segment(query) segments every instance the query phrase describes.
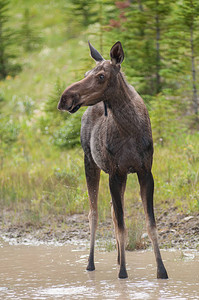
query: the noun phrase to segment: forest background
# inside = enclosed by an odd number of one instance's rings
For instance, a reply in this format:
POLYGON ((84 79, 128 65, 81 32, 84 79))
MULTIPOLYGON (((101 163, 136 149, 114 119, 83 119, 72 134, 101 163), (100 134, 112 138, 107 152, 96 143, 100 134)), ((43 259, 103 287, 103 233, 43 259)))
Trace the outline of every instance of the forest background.
MULTIPOLYGON (((85 72, 96 65, 90 57, 87 42, 89 40, 101 53, 108 60, 110 48, 119 39, 122 43, 126 55, 122 67, 128 82, 133 85, 143 98, 150 114, 155 148, 153 170, 155 182, 155 206, 166 212, 172 207, 189 214, 199 211, 199 2, 195 0, 139 0, 135 1, 83 0, 0 0, 0 197, 1 219, 4 223, 9 211, 14 212, 12 222, 16 223, 28 221, 36 225, 49 215, 55 217, 88 212, 89 205, 83 166, 83 154, 80 144, 80 135, 81 117, 85 109, 81 109, 74 115, 58 112, 57 105, 61 94, 67 85, 83 78, 85 72)), ((133 214, 142 209, 136 175, 129 176, 125 198, 126 205, 127 227, 132 227, 136 230, 139 221, 132 219, 133 214)), ((107 174, 102 174, 99 199, 99 213, 101 222, 110 217, 110 199, 107 174)))

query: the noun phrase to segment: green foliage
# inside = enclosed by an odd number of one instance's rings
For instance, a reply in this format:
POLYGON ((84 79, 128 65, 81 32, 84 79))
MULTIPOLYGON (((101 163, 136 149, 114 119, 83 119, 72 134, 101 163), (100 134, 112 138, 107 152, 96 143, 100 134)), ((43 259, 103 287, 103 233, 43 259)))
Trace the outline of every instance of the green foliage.
POLYGON ((42 41, 41 37, 38 32, 38 31, 32 23, 33 16, 32 18, 30 10, 31 9, 27 8, 24 11, 23 15, 23 19, 20 31, 19 30, 21 44, 23 45, 25 51, 29 52, 38 49, 40 46, 42 41))
POLYGON ((179 124, 176 118, 177 113, 179 105, 175 98, 168 95, 159 94, 153 98, 154 99, 150 101, 150 116, 152 125, 154 141, 159 143, 162 145, 176 138, 178 135, 183 133, 183 128, 179 124))
POLYGON ((48 135, 51 143, 52 143, 60 148, 64 148, 68 149, 73 148, 80 145, 80 137, 81 119, 84 109, 82 109, 76 113, 71 115, 68 113, 59 112, 57 109, 57 106, 62 93, 63 93, 65 86, 63 82, 58 78, 53 90, 51 94, 45 104, 44 108, 45 116, 39 120, 41 129, 43 133, 48 135))
POLYGON ((70 2, 69 6, 70 10, 72 13, 74 18, 78 19, 78 22, 84 26, 86 27, 87 26, 93 23, 93 21, 92 20, 95 15, 96 12, 94 10, 95 5, 96 5, 95 1, 89 0, 71 0, 73 1, 68 1, 70 2))
POLYGON ((16 51, 13 50, 12 47, 15 43, 16 33, 13 29, 11 30, 8 26, 9 17, 8 14, 10 0, 0 0, 0 80, 5 79, 7 75, 14 75, 20 71, 21 69, 20 65, 14 61, 16 51))
POLYGON ((144 243, 141 238, 144 227, 145 227, 143 223, 143 218, 141 221, 141 219, 137 217, 137 219, 130 218, 128 217, 126 222, 128 233, 128 237, 127 241, 126 250, 130 251, 144 249, 145 247, 144 243))
POLYGON ((188 29, 191 27, 195 27, 196 25, 196 20, 198 16, 199 18, 199 4, 197 0, 183 0, 179 5, 178 15, 181 20, 181 24, 182 22, 187 28, 188 29))
POLYGON ((13 121, 12 117, 5 116, 1 114, 0 115, 0 169, 4 169, 3 168, 5 164, 5 159, 10 153, 18 140, 18 138, 20 130, 20 125, 15 121, 13 121))
POLYGON ((84 27, 84 31, 90 25, 95 23, 98 12, 96 8, 96 1, 88 0, 90 1, 84 0, 69 0, 64 3, 64 9, 63 7, 64 15, 64 19, 66 30, 67 37, 72 38, 78 37, 80 32, 84 27))
POLYGON ((82 113, 83 115, 83 110, 82 110, 68 117, 66 121, 61 124, 64 124, 54 131, 51 140, 55 145, 61 148, 65 148, 68 149, 73 148, 80 145, 80 137, 81 121, 82 113))
POLYGON ((198 34, 199 24, 198 1, 184 0, 172 5, 172 10, 170 18, 170 29, 166 35, 170 42, 170 47, 168 50, 168 58, 172 64, 170 63, 173 73, 170 74, 170 83, 175 77, 175 89, 182 88, 182 92, 183 96, 186 95, 186 99, 189 103, 190 111, 197 114, 198 110, 198 95, 197 63, 199 55, 198 48, 199 35, 198 34), (186 89, 186 93, 184 92, 186 89))
POLYGON ((13 121, 12 118, 13 117, 7 117, 0 115, 0 139, 1 147, 3 148, 5 147, 7 151, 9 149, 12 144, 16 142, 19 132, 20 127, 18 123, 13 121))
POLYGON ((32 136, 29 140, 29 144, 20 143, 20 147, 16 153, 13 149, 13 153, 12 160, 10 160, 10 155, 4 158, 4 164, 0 163, 0 206, 15 208, 15 210, 29 210, 31 211, 40 218, 48 214, 63 214, 83 211, 88 206, 86 190, 82 184, 83 162, 81 155, 73 150, 73 153, 56 153, 52 147, 46 147, 47 143, 32 136))
POLYGON ((0 92, 0 110, 1 112, 1 107, 2 107, 5 101, 4 95, 0 92))
POLYGON ((122 33, 122 39, 126 45, 128 61, 128 67, 126 70, 128 76, 134 79, 134 80, 138 86, 139 93, 154 95, 162 90, 166 83, 166 79, 162 71, 166 67, 165 62, 165 50, 164 46, 165 38, 165 33, 168 29, 168 23, 167 19, 170 9, 171 2, 149 0, 141 1, 131 4, 125 12, 126 19, 123 24, 125 30, 122 33))
POLYGON ((198 210, 198 198, 197 193, 199 186, 198 174, 199 158, 199 147, 198 132, 194 133, 196 134, 191 135, 183 134, 176 136, 172 146, 168 147, 163 147, 157 146, 155 149, 153 172, 155 180, 155 198, 158 203, 168 203, 168 205, 176 205, 180 209, 187 212, 198 210))
POLYGON ((67 119, 68 115, 58 111, 57 108, 58 103, 65 88, 65 86, 64 82, 61 82, 60 78, 57 78, 57 80, 55 83, 53 91, 51 93, 45 103, 44 110, 46 114, 47 119, 50 119, 52 126, 60 123, 60 119, 61 120, 67 119))

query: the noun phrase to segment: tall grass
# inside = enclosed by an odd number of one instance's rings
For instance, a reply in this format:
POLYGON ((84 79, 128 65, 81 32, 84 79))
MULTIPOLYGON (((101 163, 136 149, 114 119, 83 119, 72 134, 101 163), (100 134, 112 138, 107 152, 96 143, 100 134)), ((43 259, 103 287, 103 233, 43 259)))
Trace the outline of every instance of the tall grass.
POLYGON ((86 194, 86 188, 82 184, 84 171, 83 170, 83 164, 82 153, 79 148, 72 151, 62 152, 52 146, 46 137, 39 134, 35 137, 31 131, 31 135, 27 128, 26 133, 20 133, 18 143, 4 159, 4 163, 1 167, 0 174, 0 182, 1 206, 14 208, 16 210, 25 210, 29 209, 42 216, 49 213, 57 214, 61 213, 68 214, 66 213, 80 212, 87 207, 86 194))
MULTIPOLYGON (((6 157, 0 171, 1 185, 1 200, 4 205, 15 205, 24 204, 31 208, 44 212, 48 211, 70 213, 88 208, 87 200, 86 183, 84 174, 83 157, 83 151, 79 148, 62 151, 49 143, 48 137, 44 136, 40 133, 34 136, 32 130, 26 127, 26 132, 21 132, 17 143, 6 157)), ((166 146, 156 145, 155 148, 153 171, 155 183, 155 204, 159 205, 162 204, 166 207, 171 204, 179 207, 179 209, 189 211, 197 210, 199 206, 198 190, 199 186, 199 167, 198 134, 197 133, 184 137, 179 137, 175 145, 166 146)), ((139 207, 141 202, 139 192, 139 187, 136 174, 133 174, 128 176, 127 188, 125 196, 127 214, 131 214, 133 207, 139 207)), ((103 221, 110 213, 110 202, 111 200, 108 185, 108 175, 102 172, 100 183, 99 204, 100 217, 103 221)))

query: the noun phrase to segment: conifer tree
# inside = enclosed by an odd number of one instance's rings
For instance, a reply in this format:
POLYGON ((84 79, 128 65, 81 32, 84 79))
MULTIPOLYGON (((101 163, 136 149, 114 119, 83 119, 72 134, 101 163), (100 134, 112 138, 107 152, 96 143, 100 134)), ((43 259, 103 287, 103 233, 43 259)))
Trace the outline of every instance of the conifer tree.
POLYGON ((186 36, 186 38, 190 42, 186 43, 189 49, 190 57, 190 63, 189 63, 192 76, 192 95, 193 109, 195 114, 198 114, 199 110, 198 94, 196 76, 196 57, 199 56, 199 41, 198 43, 199 36, 198 32, 199 28, 199 2, 196 0, 183 0, 182 4, 180 4, 179 13, 179 19, 182 26, 183 31, 186 36))
POLYGON ((145 4, 147 9, 148 25, 149 27, 153 28, 152 36, 154 36, 155 56, 156 60, 155 61, 155 67, 156 89, 156 93, 162 92, 162 88, 161 69, 164 68, 164 54, 162 50, 161 52, 161 42, 162 44, 164 38, 163 33, 164 35, 165 30, 167 30, 167 24, 165 24, 165 21, 170 11, 170 2, 172 1, 152 0, 147 0, 145 4))
POLYGON ((21 40, 21 42, 25 50, 25 51, 29 52, 34 50, 38 48, 41 43, 41 38, 38 31, 32 24, 32 17, 29 9, 27 8, 26 8, 23 15, 23 21, 20 32, 21 40))
POLYGON ((178 94, 181 93, 183 97, 182 98, 187 110, 187 108, 191 101, 191 108, 194 113, 198 114, 199 106, 198 100, 197 77, 197 61, 199 57, 199 32, 198 34, 199 26, 199 5, 198 1, 194 0, 186 0, 180 1, 180 0, 172 4, 172 13, 170 23, 171 23, 170 30, 168 33, 169 41, 170 39, 169 52, 170 66, 173 70, 175 72, 175 76, 173 76, 173 81, 175 81, 176 89, 178 94), (188 102, 188 98, 190 98, 190 93, 192 99, 188 102))
POLYGON ((129 75, 137 78, 138 83, 140 86, 139 90, 141 93, 154 95, 162 91, 165 83, 165 79, 161 74, 164 67, 165 54, 162 45, 164 42, 164 37, 165 33, 168 29, 168 18, 170 11, 171 1, 153 0, 137 0, 139 1, 132 2, 126 14, 126 21, 124 25, 125 30, 123 36, 124 41, 127 45, 128 56, 128 60, 130 60, 130 65, 131 69, 129 75))
POLYGON ((15 34, 14 30, 11 30, 7 25, 9 18, 8 14, 9 0, 0 0, 0 80, 5 79, 8 74, 13 75, 15 75, 21 68, 19 64, 13 64, 12 59, 16 57, 11 50, 12 46, 16 43, 15 42, 14 38, 15 34))
POLYGON ((96 1, 88 0, 69 0, 65 7, 66 7, 67 19, 71 19, 71 15, 73 19, 74 19, 83 26, 86 27, 91 24, 93 23, 93 16, 95 16, 94 5, 95 7, 96 1))

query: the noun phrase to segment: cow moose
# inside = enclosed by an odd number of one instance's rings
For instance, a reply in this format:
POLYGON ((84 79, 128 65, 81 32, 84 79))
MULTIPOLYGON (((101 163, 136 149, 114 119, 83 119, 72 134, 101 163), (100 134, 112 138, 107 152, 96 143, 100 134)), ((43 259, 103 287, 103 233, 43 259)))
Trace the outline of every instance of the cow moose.
POLYGON ((95 270, 94 259, 94 252, 95 236, 98 218, 98 210, 97 206, 100 175, 101 170, 109 174, 109 184, 112 201, 112 215, 115 231, 118 254, 118 264, 120 265, 119 278, 128 278, 125 259, 125 247, 126 231, 124 217, 124 195, 128 173, 133 173, 137 174, 140 187, 140 191, 145 214, 148 233, 153 245, 157 266, 157 278, 167 279, 168 276, 162 260, 158 244, 153 204, 154 183, 153 176, 151 172, 153 156, 153 144, 150 120, 146 107, 142 99, 133 86, 129 85, 121 71, 121 64, 124 58, 124 52, 121 44, 118 40, 113 46, 110 51, 110 60, 105 60, 97 50, 89 43, 91 57, 96 61, 96 66, 85 74, 85 78, 73 84, 66 88, 62 95, 57 109, 74 113, 82 106, 89 106, 82 117, 81 132, 81 142, 84 152, 85 171, 89 198, 90 202, 89 223, 90 227, 90 252, 88 262, 87 270, 91 271, 95 270))

